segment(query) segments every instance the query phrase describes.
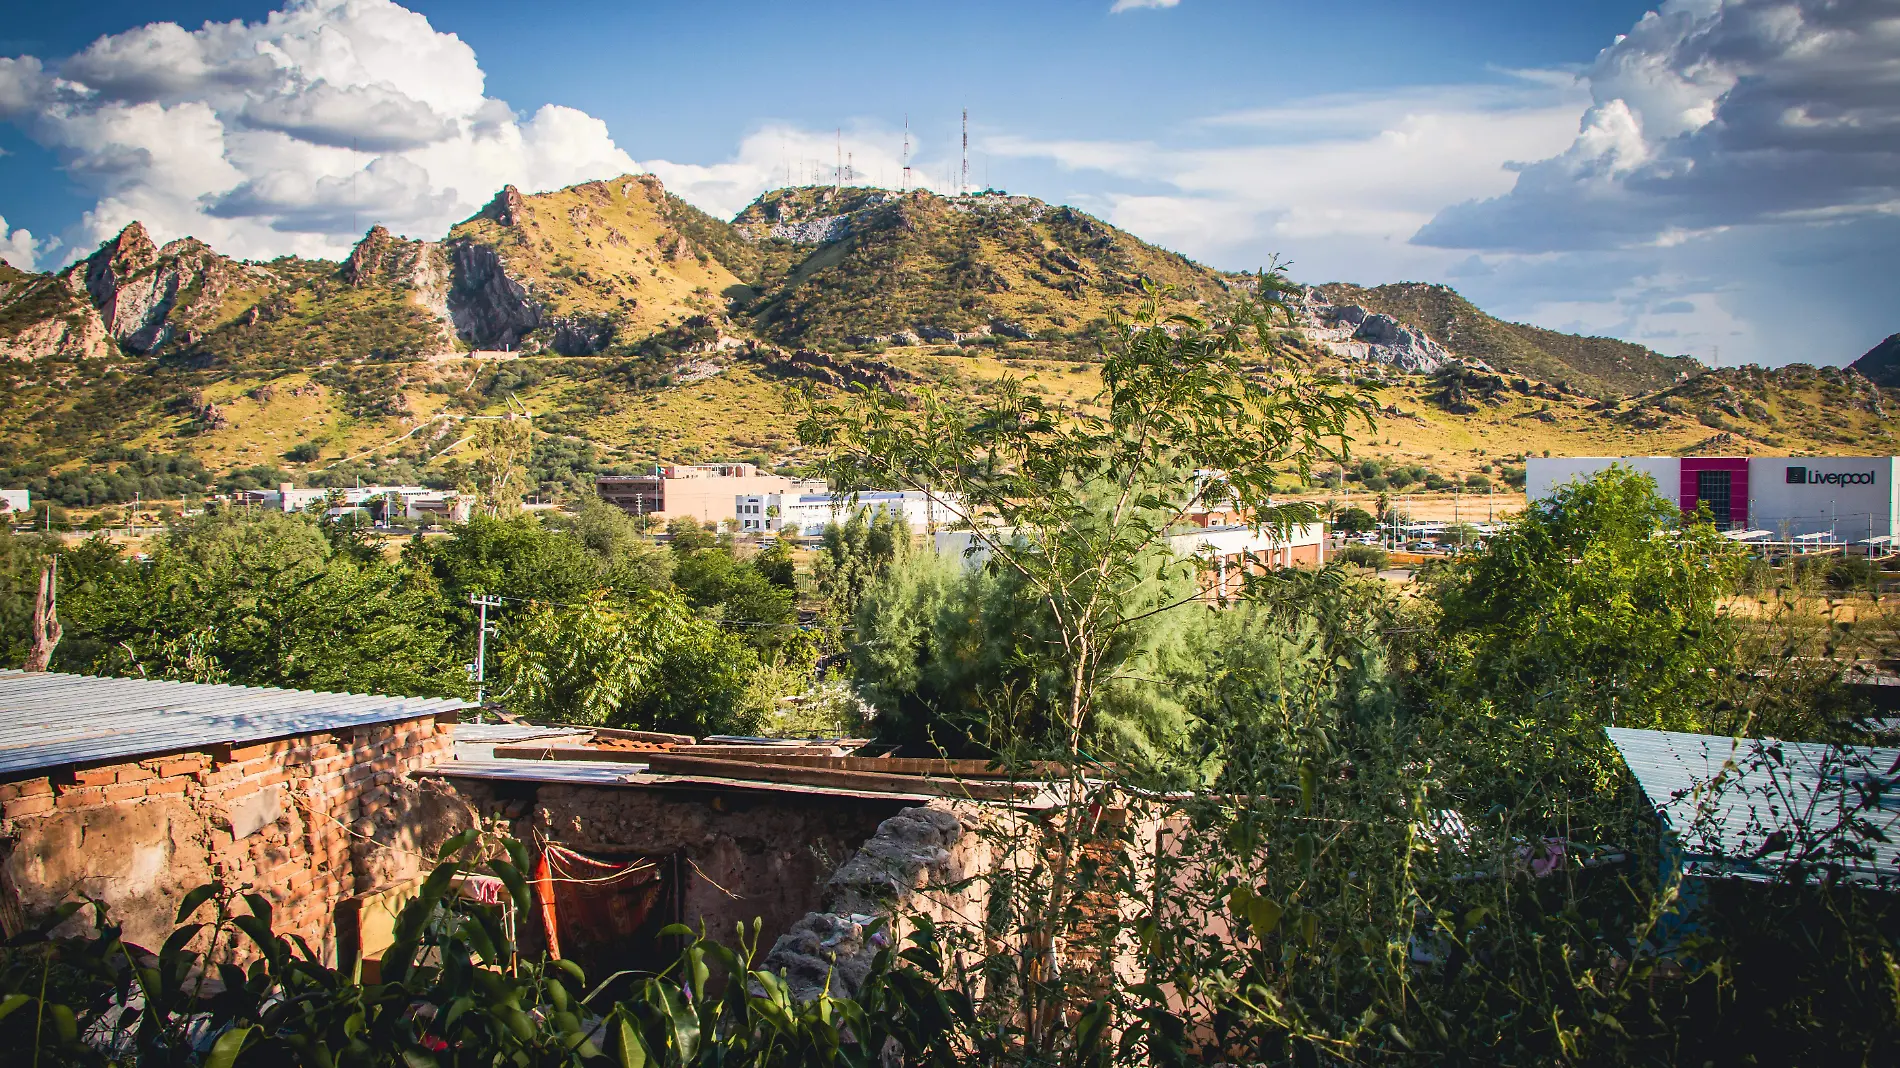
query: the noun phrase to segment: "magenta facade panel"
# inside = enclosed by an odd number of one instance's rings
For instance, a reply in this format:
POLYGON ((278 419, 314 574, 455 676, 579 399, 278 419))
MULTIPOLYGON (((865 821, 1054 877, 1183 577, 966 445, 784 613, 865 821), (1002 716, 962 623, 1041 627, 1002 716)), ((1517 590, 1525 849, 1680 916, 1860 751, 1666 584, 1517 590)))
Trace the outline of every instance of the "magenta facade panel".
POLYGON ((1684 457, 1681 462, 1679 503, 1685 513, 1694 511, 1699 503, 1707 501, 1714 520, 1719 524, 1747 525, 1749 517, 1749 457, 1684 457))

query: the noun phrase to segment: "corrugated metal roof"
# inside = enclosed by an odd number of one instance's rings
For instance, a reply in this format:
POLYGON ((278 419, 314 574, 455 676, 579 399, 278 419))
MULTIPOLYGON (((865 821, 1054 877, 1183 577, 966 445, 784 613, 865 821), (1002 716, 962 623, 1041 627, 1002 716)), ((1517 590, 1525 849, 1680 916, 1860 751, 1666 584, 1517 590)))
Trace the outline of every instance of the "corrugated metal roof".
POLYGON ((1836 866, 1843 878, 1891 886, 1900 880, 1900 749, 1758 740, 1609 727, 1608 736, 1682 848, 1688 872, 1700 875, 1768 879, 1793 862, 1836 866))
POLYGON ((101 678, 67 674, 0 671, 0 777, 73 764, 108 762, 158 753, 201 749, 220 744, 242 744, 293 735, 401 720, 470 707, 471 703, 457 699, 398 697, 136 679, 101 678))

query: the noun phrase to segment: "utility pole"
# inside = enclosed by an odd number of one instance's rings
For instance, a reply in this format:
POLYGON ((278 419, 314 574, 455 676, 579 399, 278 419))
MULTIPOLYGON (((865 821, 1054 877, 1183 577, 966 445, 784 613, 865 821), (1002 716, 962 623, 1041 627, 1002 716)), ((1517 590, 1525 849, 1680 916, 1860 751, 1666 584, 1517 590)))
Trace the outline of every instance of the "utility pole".
POLYGON ((962 110, 962 163, 959 187, 959 195, 967 195, 969 191, 968 119, 967 107, 962 110))
POLYGON ((470 594, 468 603, 478 607, 479 614, 477 659, 475 667, 476 698, 478 707, 483 701, 485 678, 485 640, 489 632, 488 609, 501 607, 501 598, 497 596, 470 594))
POLYGON ((912 174, 909 162, 909 149, 910 145, 908 133, 908 117, 906 112, 904 119, 904 127, 902 157, 902 181, 900 185, 900 193, 908 192, 912 174))

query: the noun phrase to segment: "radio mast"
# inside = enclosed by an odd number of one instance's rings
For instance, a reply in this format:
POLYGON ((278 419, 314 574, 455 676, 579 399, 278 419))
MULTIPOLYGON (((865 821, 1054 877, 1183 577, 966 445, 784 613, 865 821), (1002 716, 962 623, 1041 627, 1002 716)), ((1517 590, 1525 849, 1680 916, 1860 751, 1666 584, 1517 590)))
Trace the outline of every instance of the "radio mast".
POLYGON ((843 161, 843 156, 841 144, 841 128, 837 128, 835 145, 836 157, 834 172, 834 191, 841 191, 844 176, 843 161))
POLYGON ((968 122, 968 114, 967 107, 962 110, 962 159, 961 174, 959 186, 959 195, 967 195, 969 191, 968 122))
POLYGON ((902 181, 900 187, 900 192, 907 192, 910 184, 912 175, 910 165, 908 161, 909 149, 908 124, 907 112, 904 117, 904 128, 902 158, 902 181))

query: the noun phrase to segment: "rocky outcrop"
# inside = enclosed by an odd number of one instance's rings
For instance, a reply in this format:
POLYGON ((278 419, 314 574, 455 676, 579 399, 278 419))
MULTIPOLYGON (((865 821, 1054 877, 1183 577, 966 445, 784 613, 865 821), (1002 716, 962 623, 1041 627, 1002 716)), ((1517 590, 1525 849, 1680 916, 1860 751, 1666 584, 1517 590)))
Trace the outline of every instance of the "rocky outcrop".
POLYGON ((182 238, 157 248, 142 225, 134 221, 90 257, 68 268, 63 277, 73 293, 84 296, 97 311, 108 335, 126 349, 145 355, 155 352, 176 336, 186 344, 212 327, 227 297, 236 291, 266 287, 276 281, 267 269, 225 258, 194 238, 182 238))
POLYGON ((806 378, 839 389, 852 385, 895 391, 900 384, 917 381, 916 375, 886 362, 872 359, 842 359, 817 350, 801 349, 789 352, 772 346, 755 344, 747 349, 745 355, 758 362, 766 372, 782 377, 806 378))
POLYGON ((1850 368, 1880 386, 1900 387, 1900 332, 1888 337, 1850 364, 1850 368))
POLYGON ((1345 358, 1390 365, 1407 372, 1428 374, 1435 373, 1454 359, 1454 355, 1421 331, 1408 327, 1389 315, 1371 313, 1359 305, 1322 306, 1314 317, 1322 335, 1320 340, 1336 354, 1345 358))
POLYGON ((56 357, 70 360, 107 358, 115 352, 103 322, 91 303, 54 277, 17 270, 0 259, 0 360, 28 360, 44 357, 56 357))
POLYGON ((897 917, 921 890, 948 885, 960 877, 952 852, 966 832, 957 815, 941 807, 908 808, 880 824, 876 834, 828 879, 823 911, 810 913, 776 941, 764 966, 785 976, 795 998, 808 1001, 825 992, 835 997, 853 997, 859 991, 879 950, 891 942, 887 923, 897 917), (875 930, 879 920, 887 921, 884 930, 875 930))
MULTIPOLYGON (((498 251, 487 245, 465 241, 451 245, 450 256, 453 266, 453 282, 445 300, 456 335, 480 349, 520 348, 523 336, 542 326, 546 315, 542 304, 532 298, 526 286, 511 277, 498 251)), ((500 203, 514 188, 508 186, 496 200, 500 203)))
POLYGON ((354 248, 340 270, 341 277, 352 286, 387 285, 408 290, 409 301, 440 321, 442 346, 445 351, 453 347, 455 332, 449 305, 452 277, 450 254, 442 243, 398 238, 379 225, 372 228, 354 248))

